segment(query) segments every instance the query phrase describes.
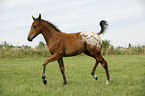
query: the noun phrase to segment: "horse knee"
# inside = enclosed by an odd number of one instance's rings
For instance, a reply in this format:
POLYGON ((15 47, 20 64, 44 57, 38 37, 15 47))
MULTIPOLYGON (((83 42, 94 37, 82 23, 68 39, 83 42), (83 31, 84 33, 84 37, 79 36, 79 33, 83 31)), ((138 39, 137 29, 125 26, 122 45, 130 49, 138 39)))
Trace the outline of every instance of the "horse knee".
POLYGON ((48 62, 49 61, 45 60, 42 65, 42 66, 46 66, 48 62))

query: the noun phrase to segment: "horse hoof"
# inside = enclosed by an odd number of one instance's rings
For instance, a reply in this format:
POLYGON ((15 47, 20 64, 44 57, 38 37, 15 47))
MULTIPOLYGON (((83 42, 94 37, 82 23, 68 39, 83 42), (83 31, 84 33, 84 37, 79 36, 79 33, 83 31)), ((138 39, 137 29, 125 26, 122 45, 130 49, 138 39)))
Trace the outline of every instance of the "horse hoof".
POLYGON ((98 77, 95 77, 95 80, 98 80, 98 77))
POLYGON ((44 86, 45 85, 47 84, 47 80, 43 79, 44 86))
POLYGON ((108 78, 110 79, 106 81, 106 85, 108 85, 111 80, 111 78, 108 78))
POLYGON ((106 82, 106 85, 110 84, 109 83, 108 79, 106 82))
POLYGON ((63 85, 66 85, 67 83, 68 82, 64 82, 63 85))

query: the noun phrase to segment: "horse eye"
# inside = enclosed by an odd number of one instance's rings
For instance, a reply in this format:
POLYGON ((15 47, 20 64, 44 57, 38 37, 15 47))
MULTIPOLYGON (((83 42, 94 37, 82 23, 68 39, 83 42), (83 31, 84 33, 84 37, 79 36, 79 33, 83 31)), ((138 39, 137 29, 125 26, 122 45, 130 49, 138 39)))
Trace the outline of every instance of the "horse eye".
POLYGON ((38 26, 33 26, 33 28, 36 28, 38 26))

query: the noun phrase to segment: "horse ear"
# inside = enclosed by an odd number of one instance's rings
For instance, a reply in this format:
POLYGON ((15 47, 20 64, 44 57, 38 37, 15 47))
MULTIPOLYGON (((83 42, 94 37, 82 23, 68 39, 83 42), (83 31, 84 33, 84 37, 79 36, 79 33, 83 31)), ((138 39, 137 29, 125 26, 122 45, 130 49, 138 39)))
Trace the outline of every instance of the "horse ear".
POLYGON ((32 15, 33 20, 35 21, 36 20, 32 15))
POLYGON ((41 20, 41 15, 40 13, 38 19, 41 20))

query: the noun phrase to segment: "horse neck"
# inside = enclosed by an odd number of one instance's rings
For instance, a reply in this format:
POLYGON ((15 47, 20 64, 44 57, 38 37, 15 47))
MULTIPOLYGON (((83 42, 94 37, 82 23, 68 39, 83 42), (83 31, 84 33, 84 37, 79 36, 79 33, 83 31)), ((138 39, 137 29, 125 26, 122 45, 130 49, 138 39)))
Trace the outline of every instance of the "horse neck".
MULTIPOLYGON (((45 40, 48 45, 48 46, 52 44, 53 43, 55 42, 52 40, 56 39, 57 34, 59 33, 59 34, 61 33, 56 30, 54 30, 56 29, 52 27, 52 26, 45 22, 43 22, 42 25, 42 30, 43 30, 42 34, 45 40)), ((58 38, 57 37, 57 39, 58 39, 58 38)))

